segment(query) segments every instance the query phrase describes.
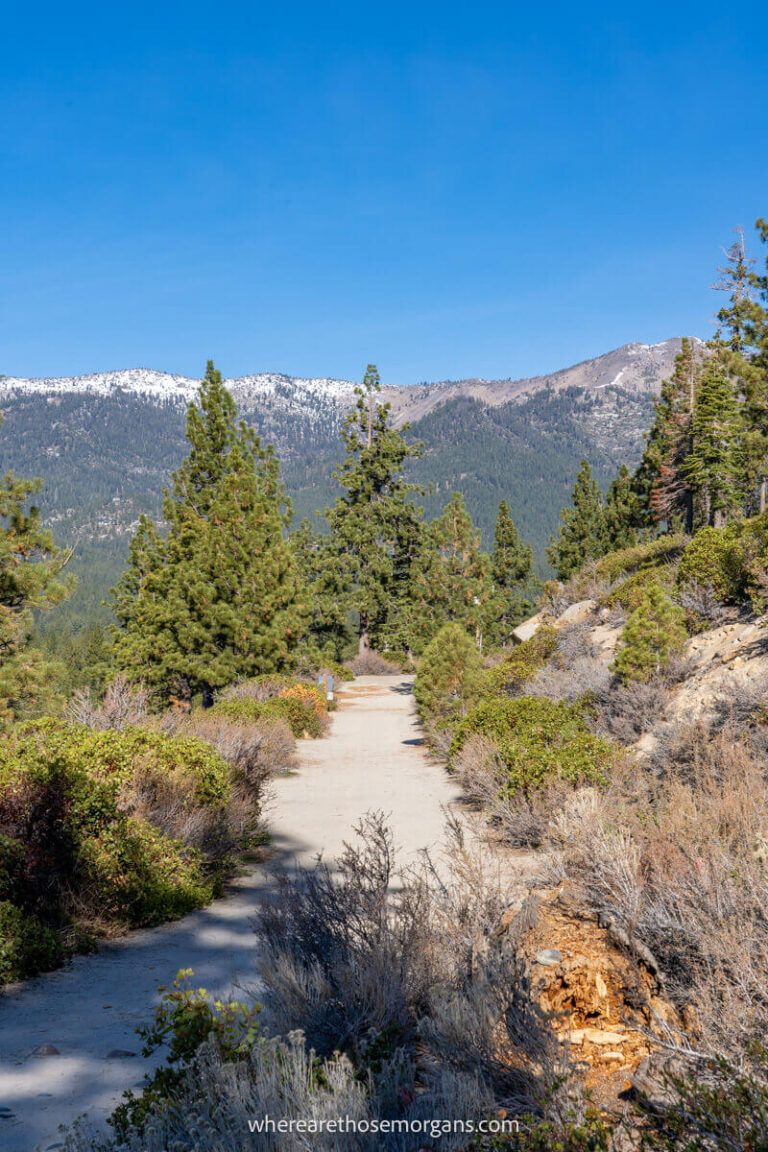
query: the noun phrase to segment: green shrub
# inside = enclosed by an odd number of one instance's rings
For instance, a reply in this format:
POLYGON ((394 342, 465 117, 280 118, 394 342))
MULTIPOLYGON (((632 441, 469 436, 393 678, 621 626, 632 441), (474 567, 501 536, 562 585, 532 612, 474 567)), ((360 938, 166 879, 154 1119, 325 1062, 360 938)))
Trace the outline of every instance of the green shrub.
POLYGON ((191 738, 175 738, 139 729, 98 731, 50 720, 19 725, 0 750, 0 899, 2 903, 0 980, 53 966, 61 955, 55 930, 79 924, 105 929, 111 926, 145 926, 180 916, 210 900, 220 886, 220 872, 230 850, 228 766, 207 743, 191 738), (173 828, 180 827, 201 845, 176 838, 173 828))
POLYGON ((479 695, 511 696, 517 693, 542 668, 557 649, 558 637, 557 629, 550 626, 541 626, 531 638, 506 651, 502 660, 494 666, 483 671, 479 680, 479 695))
POLYGON ((62 961, 64 952, 58 935, 9 901, 0 901, 0 984, 16 981, 57 967, 62 961))
POLYGON ((670 591, 674 585, 675 579, 675 568, 671 565, 662 565, 658 567, 642 568, 628 576, 615 588, 603 598, 602 603, 608 607, 620 606, 630 612, 634 611, 640 604, 644 598, 648 589, 652 585, 659 585, 670 591))
POLYGON ((725 603, 738 604, 746 600, 749 573, 745 563, 744 532, 743 525, 734 522, 721 529, 706 527, 700 530, 683 552, 678 571, 678 583, 682 588, 687 584, 697 584, 711 589, 717 599, 725 603))
POLYGON ((453 623, 444 626, 426 648, 420 660, 414 687, 414 694, 421 717, 427 723, 443 727, 450 724, 464 713, 477 694, 481 663, 476 644, 460 625, 453 623))
POLYGON ((557 779, 576 785, 583 783, 603 783, 614 756, 612 745, 588 731, 581 706, 552 701, 546 698, 521 696, 513 699, 487 699, 476 705, 457 726, 451 750, 452 759, 460 750, 469 736, 477 734, 493 741, 506 768, 506 787, 510 793, 532 791, 557 779))
POLYGON ((687 537, 681 534, 669 534, 629 548, 610 553, 596 562, 596 575, 611 581, 638 571, 674 563, 681 555, 686 545, 687 537))
POLYGON ((281 718, 286 720, 296 738, 307 736, 314 738, 322 737, 327 728, 327 719, 322 715, 313 701, 311 692, 301 696, 277 696, 264 700, 258 700, 248 697, 239 697, 223 699, 213 706, 210 713, 242 721, 254 721, 266 718, 281 718))
POLYGON ((667 592, 656 582, 647 587, 638 607, 633 611, 624 628, 618 653, 612 669, 624 683, 633 681, 646 683, 666 670, 674 656, 679 655, 684 648, 688 635, 685 623, 685 612, 671 600, 667 592))

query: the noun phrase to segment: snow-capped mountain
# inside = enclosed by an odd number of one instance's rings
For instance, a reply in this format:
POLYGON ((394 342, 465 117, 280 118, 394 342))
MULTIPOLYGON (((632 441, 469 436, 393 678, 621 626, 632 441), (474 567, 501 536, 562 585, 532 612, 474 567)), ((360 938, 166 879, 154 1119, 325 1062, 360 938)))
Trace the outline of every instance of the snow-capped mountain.
MULTIPOLYGON (((436 514, 454 490, 462 491, 485 540, 490 540, 499 499, 507 499, 523 536, 540 550, 556 527, 560 508, 567 502, 580 459, 589 458, 599 482, 607 484, 620 463, 637 463, 661 380, 671 373, 679 339, 653 345, 632 344, 554 373, 524 380, 461 380, 383 389, 399 423, 410 422, 412 437, 423 443, 422 455, 411 464, 411 478, 424 487, 423 503, 428 517, 436 514)), ((0 469, 43 478, 41 508, 60 541, 77 542, 81 578, 82 616, 90 618, 119 574, 131 532, 140 513, 158 514, 164 487, 185 453, 184 416, 186 405, 196 396, 199 380, 144 368, 78 376, 49 378, 0 377, 0 469)), ((320 377, 308 379, 263 372, 227 380, 243 418, 277 451, 297 518, 323 510, 338 494, 332 474, 343 453, 339 432, 343 415, 354 401, 354 382, 320 377)))

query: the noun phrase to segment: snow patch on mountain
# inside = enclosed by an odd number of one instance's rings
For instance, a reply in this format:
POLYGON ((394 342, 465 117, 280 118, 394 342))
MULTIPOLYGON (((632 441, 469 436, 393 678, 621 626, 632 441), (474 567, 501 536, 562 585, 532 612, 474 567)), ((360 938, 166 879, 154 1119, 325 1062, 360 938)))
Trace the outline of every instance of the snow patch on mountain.
MULTIPOLYGON (((128 369, 80 376, 44 378, 0 377, 0 398, 27 395, 84 395, 111 397, 123 393, 140 396, 160 402, 186 404, 195 397, 201 382, 181 375, 146 369, 128 369)), ((345 407, 353 399, 355 384, 350 381, 325 378, 296 378, 281 374, 262 373, 227 379, 225 383, 243 410, 247 411, 263 404, 300 410, 313 410, 319 407, 345 407)))

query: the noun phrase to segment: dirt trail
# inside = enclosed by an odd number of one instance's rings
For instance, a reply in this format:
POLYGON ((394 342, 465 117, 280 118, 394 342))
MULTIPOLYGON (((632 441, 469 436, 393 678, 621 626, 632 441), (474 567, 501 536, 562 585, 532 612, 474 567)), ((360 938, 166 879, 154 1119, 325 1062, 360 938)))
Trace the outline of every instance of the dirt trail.
MULTIPOLYGON (((106 1114, 127 1088, 138 1085, 149 1063, 141 1058, 136 1026, 150 1018, 158 984, 170 984, 179 968, 192 967, 196 983, 218 994, 255 983, 253 911, 268 879, 255 865, 244 872, 223 899, 175 924, 132 934, 95 955, 77 958, 66 968, 7 990, 0 998, 0 1147, 6 1152, 42 1152, 63 1147, 57 1127, 86 1111, 96 1118, 106 1114), (35 1054, 50 1045, 58 1054, 35 1054)), ((310 865, 320 852, 332 861, 362 813, 375 808, 389 813, 402 862, 426 847, 439 848, 444 832, 443 808, 459 796, 441 767, 429 761, 423 751, 407 677, 364 677, 345 687, 328 739, 301 742, 301 770, 275 782, 270 814, 274 863, 279 866, 310 865)))

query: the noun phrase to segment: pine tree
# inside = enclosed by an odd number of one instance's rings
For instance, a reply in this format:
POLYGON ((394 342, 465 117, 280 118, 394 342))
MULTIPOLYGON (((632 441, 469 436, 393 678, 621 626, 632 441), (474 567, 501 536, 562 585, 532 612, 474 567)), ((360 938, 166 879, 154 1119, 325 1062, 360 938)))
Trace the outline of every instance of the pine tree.
POLYGON ((42 527, 39 510, 35 506, 27 507, 29 500, 41 487, 41 481, 20 479, 8 472, 0 481, 0 725, 31 710, 45 692, 51 669, 40 651, 29 647, 34 611, 46 611, 72 593, 75 582, 62 574, 72 552, 57 548, 49 531, 42 527))
POLYGON ((334 559, 339 567, 344 586, 348 590, 347 605, 357 617, 358 647, 362 654, 381 639, 394 606, 407 597, 411 566, 420 545, 423 514, 410 498, 419 488, 404 481, 403 471, 406 461, 420 452, 419 446, 407 443, 402 432, 392 426, 390 405, 379 401, 381 386, 375 365, 368 365, 361 388, 356 389, 357 403, 345 422, 341 435, 348 455, 335 476, 345 492, 326 514, 330 529, 334 559))
POLYGON ((619 651, 614 664, 614 670, 622 681, 646 682, 662 673, 668 666, 672 658, 681 652, 687 639, 685 624, 685 615, 682 609, 673 603, 666 591, 658 583, 653 583, 647 589, 639 605, 630 616, 624 628, 619 651))
POLYGON ((671 377, 662 383, 661 394, 655 405, 655 415, 641 463, 633 478, 632 485, 637 501, 636 519, 639 526, 657 528, 664 523, 668 528, 681 521, 688 534, 693 532, 695 525, 694 493, 683 466, 692 446, 694 408, 702 361, 694 341, 684 338, 671 377))
POLYGON ((619 550, 631 547, 637 543, 638 501, 632 482, 632 477, 626 465, 622 465, 617 476, 608 489, 605 512, 605 519, 608 542, 611 550, 619 550))
POLYGON ((573 491, 571 506, 562 511, 560 532, 547 549, 548 557, 560 580, 566 580, 589 561, 603 556, 609 547, 604 503, 588 462, 582 460, 573 491))
POLYGON ((339 662, 349 655, 354 635, 348 607, 351 592, 344 567, 340 565, 332 539, 315 532, 308 520, 304 519, 289 539, 308 593, 309 610, 308 629, 309 643, 317 649, 318 657, 339 662))
POLYGON ((531 580, 533 555, 531 547, 522 542, 506 501, 502 501, 498 509, 494 537, 494 547, 491 557, 492 578, 500 601, 500 612, 496 627, 498 638, 502 643, 506 642, 512 629, 530 610, 530 602, 524 593, 531 580))
POLYGON ((740 506, 743 494, 744 462, 742 431, 742 416, 733 381, 724 358, 714 354, 706 360, 697 390, 692 425, 691 449, 682 463, 682 473, 701 505, 704 522, 715 527, 721 526, 740 506))
POLYGON ((165 538, 144 518, 132 543, 129 567, 113 595, 120 628, 114 647, 119 667, 168 695, 187 698, 198 692, 210 704, 214 691, 238 677, 280 670, 288 665, 303 631, 306 607, 297 566, 285 533, 288 514, 282 493, 277 462, 271 450, 263 448, 254 433, 236 421, 235 406, 210 362, 196 404, 191 405, 186 422, 190 453, 173 477, 172 489, 164 498, 165 538))
POLYGON ((491 559, 480 547, 480 534, 475 527, 461 494, 455 491, 441 514, 429 526, 421 551, 412 567, 410 597, 415 607, 412 618, 415 632, 411 646, 417 653, 445 623, 456 622, 474 636, 479 648, 503 608, 503 602, 494 589, 491 559))

